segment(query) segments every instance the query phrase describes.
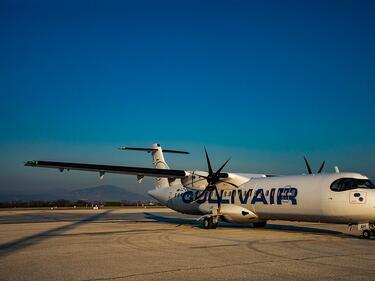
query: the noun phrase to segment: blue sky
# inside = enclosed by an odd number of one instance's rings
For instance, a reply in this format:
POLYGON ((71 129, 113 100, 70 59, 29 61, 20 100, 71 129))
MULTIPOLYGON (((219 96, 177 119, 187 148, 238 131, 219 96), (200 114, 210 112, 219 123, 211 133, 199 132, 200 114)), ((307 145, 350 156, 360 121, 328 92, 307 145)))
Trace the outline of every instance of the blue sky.
MULTIPOLYGON (((0 118, 0 173, 2 190, 47 190, 51 188, 73 188, 99 184, 97 175, 82 173, 60 174, 54 171, 22 167, 23 160, 36 159, 150 166, 148 155, 120 152, 115 149, 122 144, 146 146, 159 141, 164 147, 191 150, 191 156, 169 156, 170 166, 183 169, 205 168, 203 145, 208 148, 217 166, 231 155, 230 171, 279 173, 286 174, 306 172, 302 158, 305 153, 316 168, 323 159, 327 160, 326 171, 331 171, 336 164, 343 170, 358 171, 370 176, 375 176, 375 128, 373 115, 375 83, 375 5, 372 1, 87 1, 0 1, 0 118)), ((132 177, 108 176, 104 182, 123 186, 136 185, 132 177)))

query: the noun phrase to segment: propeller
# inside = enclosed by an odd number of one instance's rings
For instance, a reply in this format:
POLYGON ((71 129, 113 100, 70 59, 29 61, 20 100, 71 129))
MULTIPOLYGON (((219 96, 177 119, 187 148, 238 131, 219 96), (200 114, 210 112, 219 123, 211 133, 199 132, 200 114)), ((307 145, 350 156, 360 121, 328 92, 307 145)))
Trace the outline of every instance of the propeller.
MULTIPOLYGON (((308 173, 309 174, 313 174, 310 166, 308 161, 307 160, 305 156, 304 159, 307 169, 308 173)), ((321 165, 318 171, 317 170, 317 174, 321 173, 323 169, 325 164, 325 160, 324 160, 321 165)))
POLYGON ((221 172, 228 162, 229 162, 230 158, 224 162, 224 164, 215 172, 214 173, 212 167, 206 148, 204 148, 208 169, 208 175, 206 176, 195 174, 197 176, 206 179, 206 180, 208 184, 207 185, 201 194, 193 201, 190 203, 193 203, 204 197, 207 192, 210 192, 215 191, 217 197, 218 205, 218 209, 220 209, 221 205, 221 195, 220 195, 218 190, 216 184, 221 182, 224 183, 231 185, 237 188, 238 188, 238 186, 232 183, 223 181, 220 177, 221 173, 221 172))

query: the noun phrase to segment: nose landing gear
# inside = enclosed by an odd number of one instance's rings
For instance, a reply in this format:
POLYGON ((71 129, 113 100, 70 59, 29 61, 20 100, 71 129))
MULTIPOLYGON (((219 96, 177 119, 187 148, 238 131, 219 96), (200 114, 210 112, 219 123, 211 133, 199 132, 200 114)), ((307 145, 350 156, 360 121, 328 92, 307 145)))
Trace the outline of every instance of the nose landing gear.
POLYGON ((203 220, 203 228, 206 229, 215 229, 217 227, 218 223, 219 222, 214 222, 214 218, 212 217, 205 217, 203 220))

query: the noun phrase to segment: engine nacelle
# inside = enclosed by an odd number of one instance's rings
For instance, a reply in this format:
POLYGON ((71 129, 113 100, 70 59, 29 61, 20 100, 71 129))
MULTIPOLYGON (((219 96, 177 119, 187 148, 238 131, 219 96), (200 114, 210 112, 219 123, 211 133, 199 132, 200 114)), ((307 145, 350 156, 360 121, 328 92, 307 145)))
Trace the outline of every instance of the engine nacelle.
POLYGON ((204 171, 192 171, 194 172, 189 172, 189 174, 185 177, 181 179, 181 182, 184 187, 186 187, 198 190, 204 190, 208 184, 206 179, 202 177, 199 177, 199 175, 206 176, 208 176, 208 173, 204 171))

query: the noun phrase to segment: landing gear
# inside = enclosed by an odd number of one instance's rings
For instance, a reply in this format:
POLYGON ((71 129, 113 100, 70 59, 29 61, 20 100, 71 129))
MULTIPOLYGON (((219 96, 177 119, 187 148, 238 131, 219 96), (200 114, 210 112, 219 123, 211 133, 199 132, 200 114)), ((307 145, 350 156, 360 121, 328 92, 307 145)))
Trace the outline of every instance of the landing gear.
POLYGON ((215 229, 217 227, 218 223, 217 221, 215 222, 213 217, 205 217, 203 220, 203 228, 206 229, 215 229))
POLYGON ((362 235, 362 237, 366 239, 370 239, 372 235, 373 236, 374 235, 374 231, 369 230, 367 229, 368 230, 363 230, 362 235))
POLYGON ((266 226, 267 222, 268 221, 263 221, 259 222, 254 222, 253 224, 254 228, 264 228, 266 226))
POLYGON ((375 237, 375 225, 372 221, 371 223, 366 223, 358 224, 358 230, 362 230, 362 238, 366 239, 370 239, 374 237, 375 237))

